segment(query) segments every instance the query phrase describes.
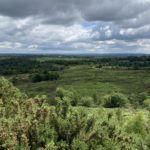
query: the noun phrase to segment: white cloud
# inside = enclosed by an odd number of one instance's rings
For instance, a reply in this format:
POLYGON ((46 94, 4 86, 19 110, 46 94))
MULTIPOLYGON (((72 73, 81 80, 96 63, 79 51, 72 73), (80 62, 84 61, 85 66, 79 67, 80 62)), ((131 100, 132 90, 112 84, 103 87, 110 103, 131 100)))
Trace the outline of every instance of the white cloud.
POLYGON ((16 49, 21 48, 22 44, 21 46, 21 43, 14 42, 16 43, 12 42, 14 43, 10 42, 4 41, 6 42, 0 42, 0 48, 9 49, 16 49))

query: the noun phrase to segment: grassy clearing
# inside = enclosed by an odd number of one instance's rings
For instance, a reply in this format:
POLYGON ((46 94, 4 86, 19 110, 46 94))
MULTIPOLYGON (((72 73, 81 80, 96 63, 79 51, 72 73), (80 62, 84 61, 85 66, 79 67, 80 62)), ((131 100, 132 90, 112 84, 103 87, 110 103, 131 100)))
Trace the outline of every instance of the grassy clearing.
POLYGON ((61 78, 59 80, 55 81, 47 81, 36 83, 32 83, 32 82, 28 80, 28 76, 26 75, 18 75, 20 79, 20 82, 19 82, 15 85, 30 96, 33 96, 39 94, 45 94, 49 96, 47 97, 53 98, 55 94, 55 91, 57 87, 62 87, 68 90, 72 90, 76 92, 78 95, 87 96, 91 96, 96 93, 100 96, 100 97, 110 93, 118 91, 128 95, 132 93, 150 92, 150 75, 149 77, 150 71, 146 70, 121 70, 103 69, 101 70, 96 68, 92 66, 83 65, 81 66, 73 66, 69 68, 64 70, 61 74, 61 78))

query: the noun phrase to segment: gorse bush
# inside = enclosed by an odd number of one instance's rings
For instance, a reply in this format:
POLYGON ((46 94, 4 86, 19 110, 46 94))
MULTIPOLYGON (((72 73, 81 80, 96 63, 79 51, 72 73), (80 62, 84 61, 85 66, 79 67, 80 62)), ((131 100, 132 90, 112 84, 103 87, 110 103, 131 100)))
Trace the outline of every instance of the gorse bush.
POLYGON ((148 98, 144 100, 143 103, 143 107, 150 111, 150 98, 148 98))
POLYGON ((89 96, 85 97, 82 97, 81 100, 80 105, 83 106, 88 107, 92 107, 94 104, 93 98, 91 97, 87 97, 89 96))
POLYGON ((147 95, 148 96, 146 92, 142 92, 142 93, 137 94, 137 98, 139 105, 143 105, 144 100, 147 99, 147 95))
POLYGON ((50 107, 46 101, 46 96, 37 96, 34 98, 28 99, 24 99, 21 95, 20 91, 14 87, 5 79, 0 77, 0 100, 1 98, 0 105, 0 149, 3 150, 67 150, 96 150, 100 149, 109 150, 127 150, 135 148, 134 139, 130 136, 120 130, 116 125, 109 122, 109 120, 104 121, 97 123, 93 116, 88 116, 86 113, 79 109, 75 109, 71 107, 69 98, 62 95, 60 88, 57 92, 57 102, 56 107, 50 107), (5 102, 9 103, 9 105, 5 105, 5 102))
POLYGON ((12 84, 13 83, 8 82, 4 77, 0 77, 0 98, 3 104, 6 104, 10 102, 11 101, 15 101, 19 100, 22 96, 22 95, 19 89, 15 88, 12 84))
POLYGON ((104 97, 104 107, 109 108, 119 107, 123 107, 127 104, 128 100, 126 96, 120 93, 115 93, 111 95, 109 95, 104 97))
POLYGON ((129 133, 133 133, 137 135, 142 137, 143 138, 147 137, 146 136, 146 120, 145 122, 144 118, 142 114, 138 114, 133 118, 131 118, 133 119, 129 121, 126 126, 126 131, 129 133))
POLYGON ((66 90, 62 88, 57 88, 56 91, 56 99, 59 98, 62 100, 65 98, 69 100, 67 101, 70 101, 70 104, 73 106, 77 106, 79 103, 79 99, 80 99, 76 93, 72 91, 66 90))

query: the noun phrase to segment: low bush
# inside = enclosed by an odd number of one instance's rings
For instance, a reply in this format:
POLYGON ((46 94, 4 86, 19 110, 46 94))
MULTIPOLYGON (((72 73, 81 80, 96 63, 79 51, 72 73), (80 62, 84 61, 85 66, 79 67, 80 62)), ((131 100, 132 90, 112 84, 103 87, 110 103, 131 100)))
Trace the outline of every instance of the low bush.
POLYGON ((91 107, 94 105, 94 101, 93 101, 92 97, 82 97, 81 100, 80 104, 82 105, 80 106, 91 107))
POLYGON ((149 98, 143 101, 143 107, 149 110, 150 110, 150 99, 149 98))
POLYGON ((120 93, 114 93, 114 94, 107 96, 104 98, 104 107, 109 108, 119 107, 123 107, 127 104, 128 100, 126 96, 120 93))
MULTIPOLYGON (((108 119, 104 118, 99 122, 96 121, 97 118, 89 114, 81 109, 74 108, 70 106, 70 101, 69 94, 71 97, 71 93, 69 93, 65 90, 61 89, 57 89, 57 103, 55 107, 50 107, 45 96, 37 96, 33 98, 28 99, 24 99, 21 95, 22 95, 18 89, 13 86, 10 82, 3 78, 0 78, 0 143, 0 150, 80 150, 125 150, 136 149, 135 146, 134 137, 126 134, 122 128, 118 128, 117 122, 112 122, 111 119, 113 114, 111 113, 108 114, 108 119)), ((136 133, 140 132, 140 134, 145 135, 145 127, 141 118, 136 118, 134 122, 129 127, 127 131, 132 131, 136 133)), ((93 99, 90 97, 83 97, 81 102, 86 106, 93 106, 93 99)), ((101 116, 104 114, 98 114, 101 116)))
POLYGON ((136 134, 134 135, 141 136, 143 138, 147 137, 146 136, 146 130, 145 126, 146 128, 146 123, 142 114, 138 114, 130 120, 128 122, 125 128, 126 132, 136 134))

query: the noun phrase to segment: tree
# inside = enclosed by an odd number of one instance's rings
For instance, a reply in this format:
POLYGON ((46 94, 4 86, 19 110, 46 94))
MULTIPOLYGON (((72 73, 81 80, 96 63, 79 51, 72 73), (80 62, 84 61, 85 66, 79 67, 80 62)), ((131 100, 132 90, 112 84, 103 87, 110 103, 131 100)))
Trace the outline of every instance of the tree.
POLYGON ((32 82, 36 82, 47 81, 51 81, 56 80, 60 77, 59 74, 60 73, 55 72, 47 73, 49 72, 45 72, 43 73, 38 73, 31 76, 31 78, 32 82))
POLYGON ((114 94, 107 96, 104 98, 104 107, 112 108, 117 107, 123 107, 127 104, 128 100, 126 96, 120 93, 114 93, 114 94))

